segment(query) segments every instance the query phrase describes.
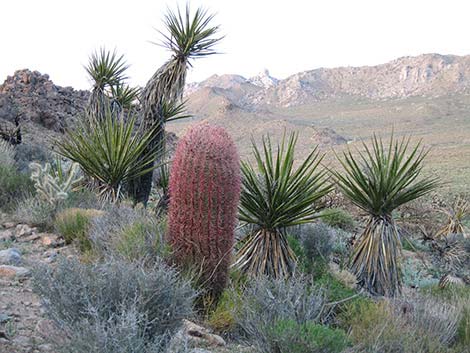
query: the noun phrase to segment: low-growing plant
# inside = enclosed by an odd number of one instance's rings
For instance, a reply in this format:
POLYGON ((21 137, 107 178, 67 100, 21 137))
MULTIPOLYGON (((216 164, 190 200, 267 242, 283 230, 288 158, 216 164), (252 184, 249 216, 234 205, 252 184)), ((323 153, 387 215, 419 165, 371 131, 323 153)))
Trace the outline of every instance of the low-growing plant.
POLYGON ((355 227, 355 221, 351 214, 341 208, 328 208, 322 211, 322 221, 328 225, 334 227, 342 229, 346 231, 352 231, 355 227))
POLYGON ((457 326, 459 319, 456 308, 428 297, 408 297, 399 301, 382 300, 378 302, 368 301, 359 301, 350 303, 340 316, 344 328, 349 329, 356 348, 355 352, 394 353, 406 353, 410 352, 425 353, 440 353, 449 351, 455 339, 457 326))
POLYGON ((273 323, 268 332, 270 339, 269 345, 264 352, 270 352, 275 353, 279 352, 286 353, 340 353, 348 346, 348 339, 346 334, 343 330, 331 328, 327 326, 312 322, 307 322, 300 324, 293 320, 280 320, 273 323))
POLYGON ((16 206, 13 215, 13 219, 18 222, 20 222, 39 227, 46 230, 53 229, 53 224, 56 211, 56 206, 53 205, 34 196, 30 195, 30 196, 23 199, 16 203, 16 206))
POLYGON ((282 279, 272 279, 261 276, 255 280, 251 281, 241 295, 242 304, 236 312, 236 320, 245 339, 261 352, 264 352, 265 347, 269 347, 271 339, 270 332, 273 324, 282 320, 292 320, 299 324, 304 324, 307 322, 312 322, 317 323, 325 313, 325 294, 323 290, 309 283, 306 277, 298 276, 294 276, 288 280, 282 279))
POLYGON ((461 196, 460 196, 455 199, 453 205, 449 208, 444 208, 440 211, 445 214, 446 218, 445 225, 436 233, 435 237, 446 237, 452 234, 462 234, 465 238, 467 234, 464 224, 464 220, 469 217, 470 213, 470 202, 461 196))
POLYGON ((244 303, 241 299, 238 289, 231 287, 227 287, 224 291, 217 302, 217 306, 209 313, 206 321, 210 328, 214 330, 217 333, 225 335, 223 336, 228 336, 234 333, 237 329, 237 324, 236 320, 237 312, 244 303))
POLYGON ((13 146, 7 142, 2 139, 0 139, 0 166, 10 167, 14 167, 15 163, 15 150, 13 146))
POLYGON ((295 233, 295 237, 289 237, 289 243, 297 257, 299 269, 307 273, 313 274, 316 277, 320 276, 328 269, 328 265, 333 249, 333 244, 334 230, 323 223, 317 223, 313 224, 300 225, 295 233))
POLYGON ((67 245, 76 241, 81 251, 84 252, 91 250, 91 243, 88 236, 89 227, 93 218, 101 216, 103 212, 98 210, 92 209, 68 208, 70 209, 65 209, 56 215, 54 225, 56 230, 64 239, 67 245))
POLYGON ((426 295, 430 295, 438 299, 454 306, 459 310, 460 321, 458 325, 457 332, 456 342, 458 346, 469 347, 470 343, 470 289, 468 286, 456 285, 450 285, 443 288, 437 285, 433 285, 422 289, 422 292, 426 295))
POLYGON ((44 265, 39 266, 34 270, 33 281, 34 290, 42 298, 49 316, 62 332, 61 337, 62 343, 58 341, 53 342, 63 351, 103 353, 108 352, 113 346, 118 352, 160 352, 160 350, 152 350, 160 339, 163 344, 168 336, 180 327, 183 319, 191 317, 193 300, 196 294, 189 283, 181 279, 175 270, 160 262, 151 267, 136 263, 115 260, 98 263, 84 264, 75 259, 59 258, 55 268, 44 265), (129 351, 120 349, 119 344, 129 347, 129 351))
POLYGON ((93 250, 99 257, 106 258, 112 258, 116 257, 130 261, 135 261, 154 262, 160 257, 167 257, 170 251, 165 241, 164 237, 166 230, 165 219, 156 219, 154 215, 148 214, 147 210, 134 208, 123 205, 110 207, 103 216, 98 218, 93 219, 89 232, 89 237, 92 243, 93 250))
POLYGON ((14 166, 0 165, 0 209, 7 210, 12 210, 16 204, 25 198, 28 194, 32 194, 34 191, 33 183, 27 175, 19 173, 14 166))

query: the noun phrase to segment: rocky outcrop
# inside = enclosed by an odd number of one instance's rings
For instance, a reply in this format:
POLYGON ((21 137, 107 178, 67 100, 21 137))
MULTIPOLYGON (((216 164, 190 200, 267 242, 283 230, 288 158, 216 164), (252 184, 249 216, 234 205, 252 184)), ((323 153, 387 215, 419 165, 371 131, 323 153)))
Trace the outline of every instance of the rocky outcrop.
POLYGON ((77 91, 70 87, 61 87, 54 84, 49 78, 48 74, 42 74, 37 71, 31 71, 27 69, 16 71, 13 76, 9 76, 0 87, 0 121, 13 123, 16 117, 20 115, 20 124, 31 123, 37 124, 47 129, 59 132, 64 130, 83 110, 87 101, 89 93, 88 91, 77 91))

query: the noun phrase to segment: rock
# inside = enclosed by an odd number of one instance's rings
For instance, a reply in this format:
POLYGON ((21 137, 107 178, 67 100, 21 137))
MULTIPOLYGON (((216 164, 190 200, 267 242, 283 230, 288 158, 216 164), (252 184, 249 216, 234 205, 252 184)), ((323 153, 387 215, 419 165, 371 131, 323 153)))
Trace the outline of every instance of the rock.
POLYGON ((31 235, 33 232, 33 228, 32 228, 25 224, 19 224, 16 226, 16 230, 15 234, 17 238, 31 235))
POLYGON ((0 250, 0 264, 3 265, 19 265, 21 262, 21 255, 20 251, 14 248, 10 248, 5 250, 0 250))
MULTIPOLYGON (((196 324, 192 322, 187 320, 183 320, 183 325, 181 329, 173 336, 170 342, 168 352, 171 353, 177 353, 179 348, 187 344, 191 347, 197 348, 200 347, 218 347, 225 346, 226 344, 225 340, 221 337, 217 335, 210 333, 209 330, 196 324)), ((200 352, 201 353, 205 351, 200 352)))
POLYGON ((5 222, 4 224, 3 222, 3 227, 7 229, 12 228, 14 228, 17 224, 13 222, 5 222))
POLYGON ((19 238, 18 241, 21 242, 29 242, 34 241, 40 238, 40 236, 38 234, 34 233, 28 236, 19 238))
POLYGON ((26 268, 7 265, 0 265, 0 278, 5 278, 9 279, 16 278, 21 278, 28 277, 30 274, 30 270, 26 268))
POLYGON ((83 111, 88 99, 89 92, 85 91, 77 91, 71 88, 66 88, 54 85, 47 74, 43 75, 36 71, 26 70, 17 70, 13 76, 9 76, 0 87, 0 120, 12 121, 16 115, 21 114, 22 120, 27 123, 35 123, 40 125, 49 130, 62 132, 69 122, 76 118, 83 111))
POLYGON ((44 233, 40 233, 41 240, 41 244, 44 246, 49 247, 56 247, 61 245, 65 242, 64 241, 54 234, 44 233))

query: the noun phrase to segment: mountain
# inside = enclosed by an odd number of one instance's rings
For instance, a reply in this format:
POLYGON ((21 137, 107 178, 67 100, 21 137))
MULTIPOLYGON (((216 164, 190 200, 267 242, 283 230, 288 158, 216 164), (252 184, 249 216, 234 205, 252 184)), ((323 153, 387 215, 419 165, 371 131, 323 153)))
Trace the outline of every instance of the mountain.
MULTIPOLYGON (((203 120, 226 127, 238 143, 242 156, 250 155, 250 139, 258 141, 268 133, 275 139, 280 139, 285 130, 299 132, 298 153, 305 156, 317 143, 324 151, 331 152, 331 147, 340 150, 348 145, 360 147, 360 141, 369 137, 374 133, 389 135, 393 130, 396 137, 410 135, 423 139, 425 145, 432 148, 428 158, 430 166, 428 173, 441 175, 444 180, 465 190, 470 179, 470 71, 470 56, 424 54, 416 57, 403 57, 381 65, 357 67, 321 68, 298 73, 281 80, 272 77, 267 70, 252 78, 245 78, 239 75, 215 75, 202 82, 191 84, 186 92, 189 110, 195 117, 191 120, 170 125, 169 130, 181 135, 189 124, 203 120)), ((328 152, 327 161, 333 163, 332 154, 328 152)))
MULTIPOLYGON (((347 146, 362 148, 360 142, 375 133, 386 136, 393 131, 396 137, 411 135, 416 139, 421 138, 425 145, 432 148, 428 158, 428 175, 439 175, 451 185, 467 191, 470 180, 470 62, 470 56, 426 54, 414 57, 403 57, 381 65, 357 67, 321 68, 295 74, 285 79, 276 79, 266 70, 249 79, 239 75, 214 75, 201 82, 188 84, 185 94, 188 110, 194 116, 190 119, 177 121, 168 125, 168 131, 181 135, 189 125, 202 120, 225 127, 232 135, 238 146, 243 159, 251 155, 251 141, 259 142, 266 134, 271 135, 273 141, 279 140, 285 132, 297 131, 299 135, 297 150, 299 157, 306 155, 317 144, 327 155, 324 163, 336 163, 331 150, 341 151, 347 146)), ((25 140, 34 143, 44 143, 50 140, 51 135, 59 138, 66 127, 72 126, 85 105, 90 92, 55 85, 48 76, 35 71, 20 70, 7 78, 0 88, 0 129, 5 125, 13 126, 16 117, 20 116, 25 140)))
POLYGON ((229 99, 235 98, 231 95, 236 92, 236 100, 251 105, 272 105, 287 107, 349 96, 377 99, 404 98, 415 96, 439 96, 455 93, 468 92, 470 85, 470 56, 463 56, 432 54, 426 54, 415 57, 403 57, 381 65, 357 67, 323 68, 298 73, 282 80, 278 80, 270 76, 267 70, 258 76, 246 79, 237 75, 215 75, 198 84, 193 84, 188 93, 188 97, 203 88, 210 88, 221 89, 213 93, 225 96, 229 99))

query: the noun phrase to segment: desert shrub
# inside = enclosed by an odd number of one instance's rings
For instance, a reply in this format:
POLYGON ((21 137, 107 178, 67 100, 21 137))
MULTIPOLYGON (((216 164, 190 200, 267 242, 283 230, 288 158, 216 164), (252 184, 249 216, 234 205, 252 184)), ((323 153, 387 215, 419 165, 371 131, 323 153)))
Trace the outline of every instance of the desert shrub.
POLYGON ((99 209, 103 208, 103 203, 100 201, 95 193, 87 188, 80 188, 80 189, 70 192, 67 198, 62 202, 61 206, 63 209, 68 208, 74 208, 95 209, 99 209))
POLYGON ((238 308, 245 304, 241 301, 240 293, 237 288, 229 287, 224 290, 224 291, 217 302, 217 306, 208 314, 207 323, 215 332, 227 336, 232 334, 236 334, 237 326, 236 317, 238 308))
POLYGON ((102 215, 102 211, 91 209, 69 208, 70 209, 65 209, 56 215, 54 223, 55 230, 62 236, 67 244, 74 242, 76 241, 81 251, 85 252, 91 249, 91 243, 88 236, 88 232, 92 219, 102 215))
POLYGON ((346 231, 352 231, 355 226, 355 221, 351 214, 344 210, 340 208, 329 208, 322 211, 322 221, 329 226, 338 228, 342 229, 346 231))
POLYGON ((167 335, 158 335, 152 339, 146 336, 141 328, 147 323, 146 317, 134 308, 128 308, 116 313, 113 317, 113 320, 104 319, 95 313, 91 313, 91 318, 85 321, 77 323, 74 327, 74 331, 70 336, 66 344, 56 347, 57 353, 81 353, 85 352, 90 353, 159 353, 164 351, 165 345, 168 338, 167 335))
POLYGON ((306 224, 296 228, 295 235, 288 237, 289 244, 296 255, 298 261, 298 265, 301 271, 311 274, 317 277, 326 271, 328 267, 328 263, 333 250, 333 229, 323 223, 319 223, 315 224, 306 224))
POLYGON ((236 313, 236 320, 242 334, 248 342, 254 346, 259 352, 266 352, 265 348, 271 346, 272 342, 270 331, 276 322, 284 320, 292 320, 299 324, 304 324, 307 322, 319 322, 324 311, 325 307, 325 299, 323 290, 314 286, 304 277, 299 276, 288 279, 270 279, 263 277, 253 280, 241 294, 241 300, 243 304, 236 313))
POLYGON ((120 206, 113 206, 101 217, 93 219, 89 233, 89 237, 92 243, 93 250, 100 256, 104 258, 109 257, 116 257, 132 261, 136 260, 155 261, 159 257, 166 257, 169 252, 169 250, 164 240, 165 228, 165 221, 157 218, 153 215, 149 215, 145 209, 137 209, 122 205, 120 206))
POLYGON ((41 200, 34 196, 30 196, 22 200, 17 203, 13 214, 13 218, 15 221, 24 223, 39 227, 42 229, 47 230, 52 229, 56 210, 56 207, 46 202, 41 200))
POLYGON ((340 316, 350 333, 352 339, 355 343, 355 351, 359 352, 388 353, 405 353, 409 352, 424 353, 442 353, 448 350, 455 337, 458 320, 454 307, 433 300, 427 297, 410 297, 400 301, 391 301, 385 300, 377 302, 369 301, 359 301, 349 304, 340 316))
POLYGON ((26 174, 29 170, 29 164, 32 162, 42 163, 41 164, 52 161, 53 157, 51 153, 44 147, 40 144, 21 143, 21 144, 15 146, 15 158, 17 166, 19 171, 26 174))
POLYGON ((34 188, 33 183, 28 176, 20 173, 12 166, 0 165, 0 208, 6 210, 10 210, 15 207, 13 206, 24 198, 30 193, 34 192, 34 188))
POLYGON ((467 348, 470 344, 470 288, 466 286, 460 286, 452 285, 442 288, 437 285, 433 285, 422 289, 422 292, 450 304, 454 305, 459 311, 460 321, 457 330, 457 344, 467 348))
POLYGON ((331 328, 323 325, 311 322, 307 322, 300 324, 293 320, 281 320, 274 323, 268 331, 270 338, 269 352, 298 353, 302 353, 306 352, 313 353, 338 353, 343 351, 348 344, 347 334, 342 330, 331 328))
POLYGON ((434 274, 420 261, 415 259, 407 258, 403 263, 402 272, 403 270, 403 282, 406 286, 414 288, 421 288, 436 284, 439 282, 439 279, 434 277, 434 274))
POLYGON ((44 265, 36 267, 33 276, 33 285, 35 292, 41 296, 49 316, 64 332, 63 337, 68 337, 70 341, 60 344, 66 352, 111 352, 109 347, 116 347, 116 352, 154 352, 155 339, 164 338, 168 334, 174 332, 181 324, 182 319, 192 316, 192 304, 195 294, 189 283, 181 279, 176 271, 160 262, 151 267, 136 263, 132 263, 116 260, 100 263, 84 264, 75 259, 60 258, 55 268, 44 265), (127 350, 119 348, 121 344, 125 347, 131 347, 134 343, 137 347, 127 350), (70 343, 74 343, 74 349, 70 348, 70 343))
POLYGON ((15 166, 15 152, 14 147, 5 141, 4 140, 0 140, 0 166, 11 167, 15 166))

